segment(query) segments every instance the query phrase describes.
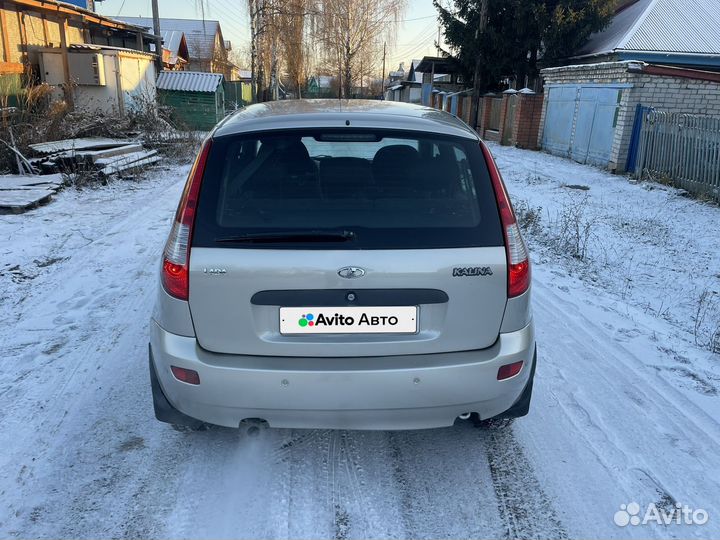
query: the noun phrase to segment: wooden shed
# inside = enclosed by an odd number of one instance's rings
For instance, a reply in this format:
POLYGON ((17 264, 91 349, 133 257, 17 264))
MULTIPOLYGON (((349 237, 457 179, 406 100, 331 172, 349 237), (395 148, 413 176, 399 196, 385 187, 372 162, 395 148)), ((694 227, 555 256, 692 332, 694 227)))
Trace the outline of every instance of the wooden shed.
POLYGON ((157 93, 159 102, 172 108, 178 121, 191 129, 210 130, 225 116, 225 100, 223 84, 223 74, 183 71, 162 71, 157 80, 157 93))

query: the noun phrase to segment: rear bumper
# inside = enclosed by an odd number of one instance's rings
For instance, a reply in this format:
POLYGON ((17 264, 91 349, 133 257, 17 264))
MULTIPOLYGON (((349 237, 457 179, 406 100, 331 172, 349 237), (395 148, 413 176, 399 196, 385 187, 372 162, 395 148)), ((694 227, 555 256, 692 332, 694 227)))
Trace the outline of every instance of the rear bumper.
POLYGON ((236 428, 242 420, 250 418, 264 419, 271 427, 350 429, 413 429, 451 426, 459 414, 476 411, 482 419, 494 417, 508 410, 520 397, 530 378, 535 346, 533 322, 518 332, 501 334, 494 346, 484 350, 407 356, 323 358, 243 356, 211 353, 199 347, 195 338, 175 335, 165 331, 154 320, 151 325, 151 352, 159 384, 169 403, 182 414, 208 423, 236 428), (170 365, 198 371, 201 383, 192 385, 174 379, 170 365), (498 367, 520 360, 525 361, 522 371, 510 379, 497 381, 498 367))

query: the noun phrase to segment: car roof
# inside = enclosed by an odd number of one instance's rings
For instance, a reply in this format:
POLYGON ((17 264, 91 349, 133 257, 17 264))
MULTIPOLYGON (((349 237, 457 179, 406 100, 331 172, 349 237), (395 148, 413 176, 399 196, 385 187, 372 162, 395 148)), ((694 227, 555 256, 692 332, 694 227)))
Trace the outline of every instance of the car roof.
POLYGON ((418 105, 390 101, 370 100, 346 100, 328 99, 306 100, 283 100, 251 105, 235 112, 220 123, 213 133, 214 137, 261 131, 316 128, 360 128, 395 129, 449 135, 478 140, 478 135, 466 124, 451 114, 431 108, 418 105))

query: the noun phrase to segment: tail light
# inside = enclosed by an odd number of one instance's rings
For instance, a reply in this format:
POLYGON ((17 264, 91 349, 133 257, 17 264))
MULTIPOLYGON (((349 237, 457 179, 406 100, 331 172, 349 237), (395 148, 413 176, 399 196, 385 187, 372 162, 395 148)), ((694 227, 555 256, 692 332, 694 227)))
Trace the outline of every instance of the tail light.
POLYGON ((204 143, 192 168, 186 183, 176 214, 174 223, 164 249, 162 271, 162 286, 168 294, 180 300, 188 300, 189 292, 189 269, 190 249, 200 187, 207 159, 212 143, 212 139, 208 139, 204 143))
POLYGON ((519 227, 501 175, 489 150, 485 144, 481 142, 481 146, 489 171, 491 180, 495 193, 503 230, 505 241, 508 266, 508 297, 512 298, 521 295, 529 289, 531 273, 529 255, 519 227))

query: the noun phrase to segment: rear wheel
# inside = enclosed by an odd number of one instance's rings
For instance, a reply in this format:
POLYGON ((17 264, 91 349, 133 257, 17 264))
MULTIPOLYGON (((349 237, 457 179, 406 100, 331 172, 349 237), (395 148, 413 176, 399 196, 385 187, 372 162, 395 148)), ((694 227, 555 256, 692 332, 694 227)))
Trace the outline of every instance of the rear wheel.
POLYGON ((189 432, 206 431, 211 427, 207 424, 203 423, 198 423, 200 424, 192 425, 170 424, 172 428, 176 431, 181 432, 189 432))
POLYGON ((501 416, 483 420, 480 419, 478 415, 474 413, 472 420, 475 427, 484 430, 500 430, 509 428, 514 422, 515 418, 500 417, 501 416))

